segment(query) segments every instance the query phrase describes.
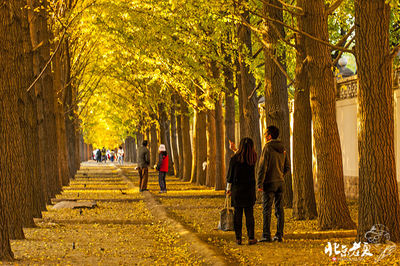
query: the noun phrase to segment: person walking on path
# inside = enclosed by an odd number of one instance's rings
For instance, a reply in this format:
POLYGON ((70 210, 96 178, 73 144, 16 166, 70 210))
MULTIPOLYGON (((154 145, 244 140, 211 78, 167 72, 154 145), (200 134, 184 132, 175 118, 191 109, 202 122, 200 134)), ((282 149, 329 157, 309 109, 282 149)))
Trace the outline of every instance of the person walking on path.
POLYGON ((124 150, 123 150, 122 146, 119 146, 118 152, 117 153, 118 163, 122 165, 123 163, 124 154, 124 150))
POLYGON ((140 192, 147 191, 148 173, 148 167, 150 163, 150 153, 147 147, 148 142, 146 141, 148 140, 144 140, 141 147, 138 150, 138 170, 140 179, 139 186, 139 190, 140 192))
POLYGON ((168 161, 169 159, 167 154, 165 145, 163 144, 162 143, 159 147, 159 160, 157 165, 156 168, 159 172, 159 180, 160 192, 158 193, 165 193, 167 192, 166 187, 166 174, 168 171, 168 161))
POLYGON ((277 139, 279 135, 279 129, 274 126, 269 126, 265 135, 267 142, 263 149, 259 162, 257 176, 257 186, 259 191, 263 191, 263 235, 259 242, 268 242, 275 241, 282 242, 284 223, 283 192, 284 194, 284 176, 290 169, 289 159, 283 144, 277 139), (270 230, 272 205, 273 201, 275 206, 275 214, 277 218, 277 231, 273 239, 271 239, 271 234, 270 230))
POLYGON ((96 154, 96 159, 97 163, 100 163, 101 161, 101 150, 99 149, 97 149, 96 154))
POLYGON ((254 214, 253 210, 256 199, 255 165, 257 160, 257 155, 254 149, 254 144, 251 138, 244 138, 240 141, 239 148, 230 160, 227 178, 227 194, 231 196, 232 205, 234 208, 234 227, 237 245, 242 245, 242 225, 243 211, 246 218, 246 224, 248 239, 248 244, 251 245, 258 243, 254 236, 254 214))
POLYGON ((107 152, 104 146, 101 151, 101 160, 105 162, 106 164, 107 158, 107 152))

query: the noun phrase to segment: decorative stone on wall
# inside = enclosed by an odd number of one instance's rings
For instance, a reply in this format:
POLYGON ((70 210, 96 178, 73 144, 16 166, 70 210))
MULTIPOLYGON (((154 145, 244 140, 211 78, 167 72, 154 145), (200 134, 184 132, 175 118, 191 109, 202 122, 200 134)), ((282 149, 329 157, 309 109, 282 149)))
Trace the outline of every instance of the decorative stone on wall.
MULTIPOLYGON (((353 98, 357 96, 358 82, 357 75, 355 75, 350 77, 344 78, 337 78, 336 83, 337 100, 341 100, 353 98)), ((393 85, 394 89, 399 89, 400 81, 400 68, 399 68, 395 70, 393 77, 393 85)))
POLYGON ((337 90, 337 100, 340 100, 352 98, 357 96, 358 82, 357 75, 346 78, 340 78, 338 79, 336 84, 337 90))

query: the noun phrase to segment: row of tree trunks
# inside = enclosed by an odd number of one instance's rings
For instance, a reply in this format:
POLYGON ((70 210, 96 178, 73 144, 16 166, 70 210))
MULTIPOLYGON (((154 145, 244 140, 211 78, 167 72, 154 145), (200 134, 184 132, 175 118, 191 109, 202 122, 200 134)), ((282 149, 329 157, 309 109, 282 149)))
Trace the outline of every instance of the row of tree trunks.
MULTIPOLYGON (((182 116, 180 110, 177 110, 178 115, 176 117, 177 129, 176 127, 177 133, 178 142, 179 156, 179 170, 177 176, 178 178, 183 179, 183 176, 184 162, 186 159, 184 155, 183 142, 182 122, 182 116)), ((177 102, 179 102, 179 106, 180 106, 180 102, 179 98, 177 98, 177 102)))

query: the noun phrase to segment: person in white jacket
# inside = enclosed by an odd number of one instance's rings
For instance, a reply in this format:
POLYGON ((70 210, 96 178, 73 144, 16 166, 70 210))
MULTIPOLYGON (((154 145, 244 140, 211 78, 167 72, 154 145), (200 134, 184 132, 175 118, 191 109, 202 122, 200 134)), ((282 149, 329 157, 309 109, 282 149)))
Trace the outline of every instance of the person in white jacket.
POLYGON ((118 152, 117 153, 118 159, 118 163, 122 165, 123 163, 124 155, 124 151, 122 147, 123 146, 119 146, 118 152))

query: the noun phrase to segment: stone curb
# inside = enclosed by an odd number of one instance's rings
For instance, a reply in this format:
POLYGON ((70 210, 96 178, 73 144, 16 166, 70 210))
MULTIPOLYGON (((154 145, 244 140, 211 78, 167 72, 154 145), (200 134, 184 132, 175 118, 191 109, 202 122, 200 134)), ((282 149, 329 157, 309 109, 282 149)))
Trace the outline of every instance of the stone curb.
MULTIPOLYGON (((203 257, 205 264, 210 265, 227 265, 227 264, 224 258, 216 253, 205 243, 198 238, 195 234, 184 228, 184 226, 176 220, 169 217, 165 208, 162 204, 158 203, 154 196, 150 192, 147 191, 143 192, 145 201, 147 206, 154 216, 157 219, 166 223, 176 232, 191 246, 193 251, 203 257)), ((129 184, 132 186, 134 186, 132 182, 125 176, 124 171, 117 166, 115 166, 118 170, 119 175, 129 184)))

